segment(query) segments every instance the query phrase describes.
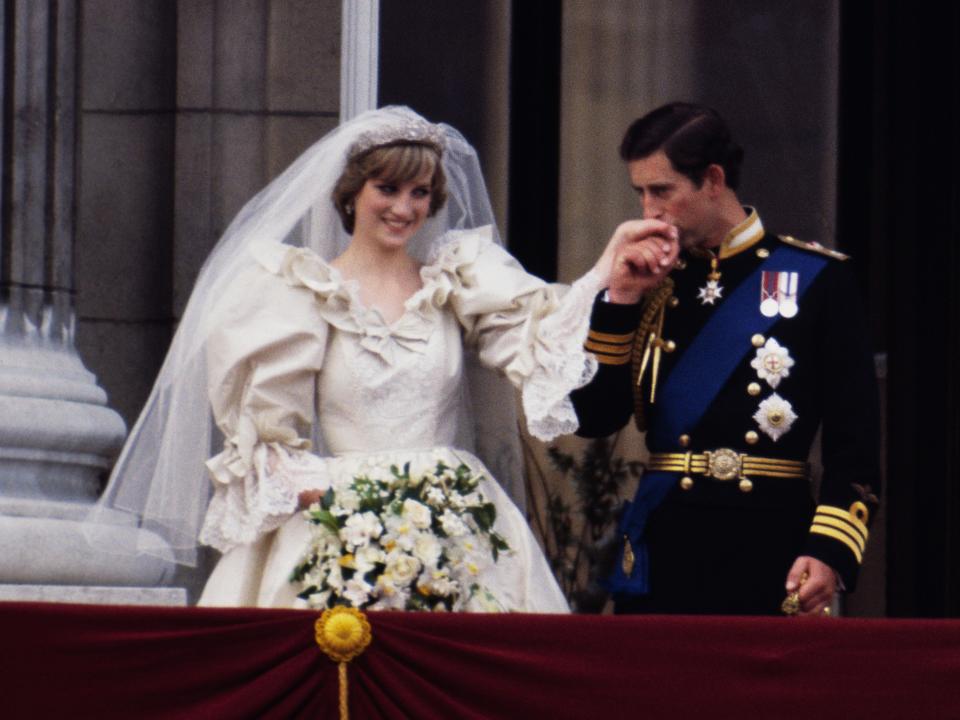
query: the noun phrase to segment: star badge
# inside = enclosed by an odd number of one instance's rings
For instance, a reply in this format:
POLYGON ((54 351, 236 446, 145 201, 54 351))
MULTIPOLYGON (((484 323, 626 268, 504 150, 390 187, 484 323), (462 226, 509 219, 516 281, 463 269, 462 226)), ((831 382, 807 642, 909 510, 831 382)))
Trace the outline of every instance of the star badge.
POLYGON ((769 338, 763 346, 757 349, 755 358, 749 363, 757 372, 759 378, 767 382, 771 388, 776 388, 779 384, 781 379, 789 376, 789 370, 795 363, 786 347, 782 346, 773 338, 769 338))
POLYGON ((702 305, 714 305, 717 299, 722 299, 722 294, 723 288, 717 280, 707 280, 705 287, 698 289, 698 299, 701 300, 702 305))
POLYGON ((774 392, 773 394, 761 402, 753 418, 758 424, 761 430, 775 442, 791 428, 793 424, 798 418, 789 402, 774 392))

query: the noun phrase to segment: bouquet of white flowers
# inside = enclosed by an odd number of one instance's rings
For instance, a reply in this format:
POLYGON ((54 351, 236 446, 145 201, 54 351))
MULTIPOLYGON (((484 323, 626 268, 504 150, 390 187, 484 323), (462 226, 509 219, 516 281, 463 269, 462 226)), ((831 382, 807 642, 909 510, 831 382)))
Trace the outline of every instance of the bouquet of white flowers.
POLYGON ((303 513, 312 526, 311 542, 301 563, 296 567, 290 580, 303 589, 298 596, 315 608, 349 605, 360 609, 461 610, 473 599, 477 607, 496 610, 500 604, 479 581, 485 567, 510 547, 493 529, 497 510, 478 490, 481 478, 463 464, 454 469, 439 461, 432 472, 411 476, 409 462, 401 471, 395 464, 387 477, 356 476, 345 488, 327 490, 322 499, 303 513))

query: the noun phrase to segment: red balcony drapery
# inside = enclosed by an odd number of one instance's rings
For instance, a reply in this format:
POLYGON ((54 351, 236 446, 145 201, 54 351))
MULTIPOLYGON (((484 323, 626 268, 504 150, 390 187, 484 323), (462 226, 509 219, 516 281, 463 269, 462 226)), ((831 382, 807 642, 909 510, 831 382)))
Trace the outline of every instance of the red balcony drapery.
MULTIPOLYGON (((351 718, 783 718, 960 718, 960 621, 934 621, 694 617, 629 617, 370 613, 374 639, 367 651, 349 665, 351 718)), ((318 614, 306 611, 187 609, 0 603, 0 718, 337 718, 337 668, 315 645, 313 624, 318 614)))

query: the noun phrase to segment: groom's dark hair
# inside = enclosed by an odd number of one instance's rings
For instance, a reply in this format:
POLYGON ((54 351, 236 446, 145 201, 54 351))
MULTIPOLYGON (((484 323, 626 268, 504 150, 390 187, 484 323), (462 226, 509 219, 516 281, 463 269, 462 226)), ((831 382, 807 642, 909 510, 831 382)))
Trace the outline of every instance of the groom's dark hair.
POLYGON ((620 146, 620 157, 627 162, 648 157, 662 149, 675 170, 689 178, 697 187, 701 186, 707 169, 712 163, 723 167, 727 187, 735 190, 739 184, 740 168, 743 158, 743 150, 733 139, 726 123, 716 110, 706 106, 684 102, 673 102, 656 109, 633 122, 627 130, 620 146))

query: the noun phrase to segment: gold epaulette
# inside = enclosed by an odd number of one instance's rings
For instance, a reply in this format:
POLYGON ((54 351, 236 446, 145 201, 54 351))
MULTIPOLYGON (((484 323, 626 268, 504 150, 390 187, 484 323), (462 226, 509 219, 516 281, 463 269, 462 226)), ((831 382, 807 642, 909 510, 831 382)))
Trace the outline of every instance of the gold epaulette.
POLYGON ((865 505, 859 501, 852 504, 849 509, 827 505, 818 505, 810 531, 813 534, 825 536, 840 542, 846 546, 854 556, 860 565, 869 534, 866 524, 869 518, 869 513, 865 505))
POLYGON ((844 261, 849 259, 848 255, 826 247, 818 243, 802 241, 791 236, 778 235, 778 239, 784 243, 797 248, 818 253, 839 261, 844 261))
POLYGON ((648 363, 649 357, 655 343, 660 341, 659 333, 663 320, 663 313, 669 298, 673 295, 674 283, 672 278, 667 277, 647 295, 643 302, 640 319, 635 335, 632 351, 632 384, 634 396, 634 417, 637 427, 642 431, 646 430, 645 417, 645 403, 640 385, 648 363))

